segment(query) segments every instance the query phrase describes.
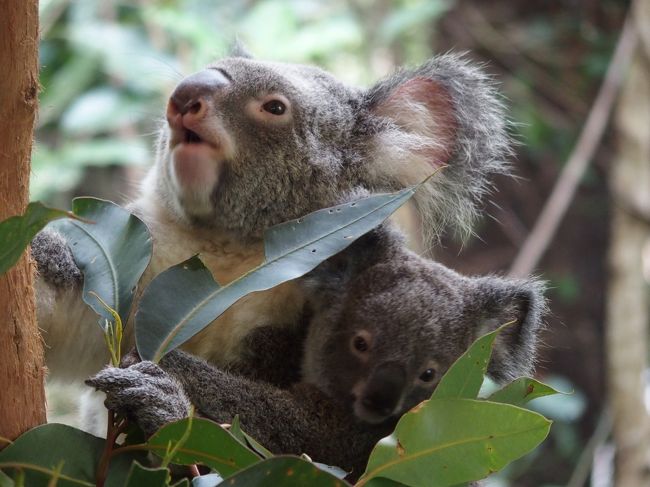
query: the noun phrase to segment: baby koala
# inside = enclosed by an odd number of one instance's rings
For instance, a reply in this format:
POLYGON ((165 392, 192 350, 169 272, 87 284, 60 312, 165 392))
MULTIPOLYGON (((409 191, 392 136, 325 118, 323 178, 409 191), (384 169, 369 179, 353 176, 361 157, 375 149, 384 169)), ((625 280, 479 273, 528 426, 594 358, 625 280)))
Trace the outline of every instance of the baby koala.
POLYGON ((238 413, 243 429, 275 453, 307 454, 316 461, 343 467, 355 479, 362 473, 374 444, 392 431, 400 415, 429 397, 442 375, 477 337, 515 319, 515 324, 502 332, 497 340, 488 374, 500 381, 531 373, 544 308, 543 287, 538 281, 488 277, 468 278, 406 250, 399 236, 385 225, 358 240, 346 251, 326 262, 301 282, 310 297, 311 311, 303 327, 293 328, 267 326, 255 330, 246 340, 246 352, 234 367, 224 371, 180 351, 172 351, 157 364, 141 362, 123 369, 106 368, 85 383, 107 393, 106 406, 136 420, 149 435, 165 423, 185 417, 192 403, 199 414, 221 423, 230 423, 238 413))

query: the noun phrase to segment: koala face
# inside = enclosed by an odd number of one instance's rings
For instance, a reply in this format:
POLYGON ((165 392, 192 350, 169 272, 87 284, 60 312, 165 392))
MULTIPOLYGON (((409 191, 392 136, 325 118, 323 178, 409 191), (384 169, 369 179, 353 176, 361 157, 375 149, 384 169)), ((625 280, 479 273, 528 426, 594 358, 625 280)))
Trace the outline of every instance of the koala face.
POLYGON ((187 78, 178 85, 170 98, 167 109, 168 127, 163 129, 159 164, 164 168, 161 181, 179 215, 198 222, 258 236, 268 226, 325 206, 352 182, 344 173, 354 167, 359 154, 352 139, 357 119, 356 114, 361 103, 361 92, 347 87, 320 69, 306 66, 262 62, 243 58, 227 58, 187 78))
POLYGON ((496 379, 512 378, 529 372, 533 364, 536 336, 540 324, 543 299, 540 285, 534 282, 510 280, 499 278, 466 278, 440 265, 412 256, 402 261, 374 265, 350 281, 346 291, 320 298, 322 316, 317 316, 310 328, 307 340, 303 371, 305 380, 316 385, 329 395, 346 402, 360 420, 371 423, 380 423, 391 417, 395 418, 429 397, 443 374, 477 337, 509 321, 516 320, 516 324, 498 339, 489 372, 496 379))
POLYGON ((449 55, 436 58, 412 71, 401 71, 366 90, 348 87, 329 74, 315 67, 259 61, 244 57, 227 57, 184 79, 173 91, 167 104, 166 121, 159 138, 157 162, 150 175, 156 198, 176 217, 189 223, 225 230, 242 237, 260 237, 268 227, 335 203, 343 193, 356 186, 372 190, 392 190, 420 182, 443 164, 451 167, 419 193, 417 205, 428 231, 455 220, 468 222, 475 199, 482 195, 490 173, 503 171, 502 157, 508 149, 504 115, 488 78, 461 57, 449 55))

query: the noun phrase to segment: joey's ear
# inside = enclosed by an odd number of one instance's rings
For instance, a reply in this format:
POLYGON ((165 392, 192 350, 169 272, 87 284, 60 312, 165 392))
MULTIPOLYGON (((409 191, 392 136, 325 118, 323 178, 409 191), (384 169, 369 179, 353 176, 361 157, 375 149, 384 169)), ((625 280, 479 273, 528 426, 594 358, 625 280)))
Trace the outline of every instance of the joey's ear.
POLYGON ((254 56, 252 55, 245 45, 239 38, 235 38, 235 39, 230 46, 229 51, 229 56, 232 57, 244 58, 249 59, 253 59, 254 56))
POLYGON ((396 188, 420 182, 443 166, 427 185, 415 194, 415 202, 422 221, 425 248, 430 247, 449 223, 464 236, 468 235, 481 198, 490 187, 489 175, 507 172, 506 159, 510 152, 506 118, 502 103, 490 77, 461 55, 446 54, 436 57, 414 69, 401 71, 381 81, 367 92, 365 107, 371 115, 377 116, 380 124, 371 141, 373 164, 369 172, 369 185, 375 188, 396 188))
POLYGON ((478 278, 473 301, 470 305, 476 326, 474 339, 493 330, 509 322, 515 322, 501 331, 495 343, 488 372, 496 381, 504 381, 531 374, 534 369, 539 333, 543 327, 543 317, 546 311, 544 292, 545 286, 540 280, 525 280, 494 277, 478 278))

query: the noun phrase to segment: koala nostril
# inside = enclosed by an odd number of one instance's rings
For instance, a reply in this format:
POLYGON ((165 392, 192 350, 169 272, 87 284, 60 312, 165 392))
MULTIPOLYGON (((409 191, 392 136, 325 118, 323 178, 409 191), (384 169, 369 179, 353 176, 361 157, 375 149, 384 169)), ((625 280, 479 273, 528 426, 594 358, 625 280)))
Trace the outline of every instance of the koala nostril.
POLYGON ((231 83, 220 71, 213 69, 207 69, 189 76, 179 83, 170 97, 170 101, 182 116, 188 113, 197 114, 207 107, 206 106, 208 100, 214 97, 224 88, 231 83))
POLYGON ((200 100, 196 101, 191 101, 188 108, 187 107, 187 112, 194 114, 198 113, 202 108, 202 102, 203 101, 200 100))

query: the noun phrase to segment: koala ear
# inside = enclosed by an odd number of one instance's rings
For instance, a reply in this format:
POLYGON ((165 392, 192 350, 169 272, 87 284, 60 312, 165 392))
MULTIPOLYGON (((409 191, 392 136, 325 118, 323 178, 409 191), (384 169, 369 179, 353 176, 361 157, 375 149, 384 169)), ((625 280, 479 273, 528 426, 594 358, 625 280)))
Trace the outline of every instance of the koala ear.
POLYGON ((490 78, 461 55, 448 54, 436 57, 415 69, 401 71, 381 81, 368 91, 365 106, 371 115, 378 117, 379 125, 371 140, 372 162, 368 184, 375 189, 394 189, 421 182, 438 169, 442 168, 415 196, 415 203, 421 219, 425 248, 436 241, 443 229, 450 223, 465 236, 469 234, 481 198, 490 187, 489 178, 490 174, 507 172, 506 158, 510 151, 506 119, 503 106, 490 78))
POLYGON ((245 45, 239 38, 235 38, 235 39, 230 46, 229 51, 229 57, 244 58, 249 59, 253 59, 254 56, 252 55, 245 45))
POLYGON ((477 285, 472 305, 474 321, 477 325, 473 339, 492 331, 504 324, 515 321, 500 333, 496 340, 487 373, 497 381, 504 381, 531 374, 534 368, 539 333, 543 327, 543 316, 546 311, 544 292, 545 287, 542 281, 513 279, 496 277, 486 277, 477 279, 477 285))

